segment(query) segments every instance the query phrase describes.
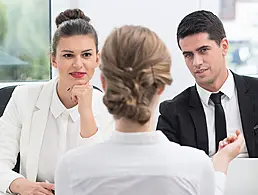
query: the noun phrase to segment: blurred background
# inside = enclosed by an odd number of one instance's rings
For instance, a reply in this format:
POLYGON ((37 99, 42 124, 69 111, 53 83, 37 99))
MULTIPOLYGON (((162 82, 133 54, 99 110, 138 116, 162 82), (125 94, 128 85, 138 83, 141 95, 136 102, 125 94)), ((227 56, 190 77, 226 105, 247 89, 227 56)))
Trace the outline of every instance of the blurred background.
POLYGON ((21 81, 28 81, 49 80, 51 71, 49 57, 50 35, 51 37, 50 29, 50 2, 47 0, 0 0, 0 82, 21 81))
MULTIPOLYGON (((164 40, 171 52, 173 60, 172 69, 172 73, 174 80, 173 85, 167 88, 161 100, 171 98, 186 88, 195 83, 189 72, 185 64, 181 53, 177 46, 176 39, 176 32, 177 26, 181 19, 187 14, 195 10, 202 9, 210 10, 219 16, 223 22, 230 44, 230 48, 227 58, 227 64, 229 68, 237 73, 257 77, 258 73, 258 0, 165 0, 153 1, 155 0, 122 0, 43 0, 0 0, 0 86, 12 85, 15 82, 23 83, 40 82, 46 81, 57 75, 56 70, 51 68, 50 57, 50 44, 53 33, 56 29, 54 21, 58 13, 68 8, 80 8, 92 19, 92 23, 98 32, 100 41, 100 49, 106 37, 113 28, 126 24, 137 24, 146 26, 152 29, 164 40)), ((100 87, 99 76, 99 70, 97 70, 92 83, 100 87)))

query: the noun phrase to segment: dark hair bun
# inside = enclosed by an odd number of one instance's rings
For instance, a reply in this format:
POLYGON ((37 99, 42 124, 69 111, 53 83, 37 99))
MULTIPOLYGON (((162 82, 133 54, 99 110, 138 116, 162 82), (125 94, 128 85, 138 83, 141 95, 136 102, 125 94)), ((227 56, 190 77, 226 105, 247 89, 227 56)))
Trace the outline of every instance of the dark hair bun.
POLYGON ((69 9, 65 10, 66 11, 60 13, 56 18, 55 22, 57 27, 62 23, 66 21, 77 19, 82 19, 88 22, 90 22, 90 18, 87 16, 85 16, 84 12, 82 10, 78 9, 69 9))

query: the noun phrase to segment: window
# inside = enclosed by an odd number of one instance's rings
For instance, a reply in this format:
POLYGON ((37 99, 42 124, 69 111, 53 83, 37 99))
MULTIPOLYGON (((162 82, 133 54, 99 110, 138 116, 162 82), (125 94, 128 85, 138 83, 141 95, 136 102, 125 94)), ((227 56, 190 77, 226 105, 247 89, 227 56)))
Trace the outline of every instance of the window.
POLYGON ((226 32, 228 40, 229 38, 230 47, 229 52, 227 56, 227 61, 228 67, 238 74, 241 74, 253 76, 258 76, 258 19, 258 0, 220 0, 220 6, 219 15, 223 22, 226 32))
POLYGON ((0 77, 0 82, 21 81, 40 81, 49 80, 51 76, 50 59, 50 35, 51 37, 50 28, 50 1, 46 0, 0 0, 0 77))

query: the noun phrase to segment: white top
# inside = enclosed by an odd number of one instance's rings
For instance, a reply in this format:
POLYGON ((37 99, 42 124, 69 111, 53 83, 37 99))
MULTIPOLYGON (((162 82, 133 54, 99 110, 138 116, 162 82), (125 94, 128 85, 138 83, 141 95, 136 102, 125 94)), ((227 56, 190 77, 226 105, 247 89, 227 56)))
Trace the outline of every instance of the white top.
MULTIPOLYGON (((45 182, 47 180, 52 183, 54 183, 54 176, 56 165, 60 159, 67 151, 76 147, 80 146, 80 141, 84 139, 88 141, 90 139, 95 139, 95 135, 89 138, 82 138, 80 135, 80 116, 78 110, 78 105, 70 109, 68 109, 63 105, 58 96, 57 91, 55 86, 53 93, 52 100, 50 106, 50 111, 48 116, 48 120, 45 131, 39 158, 40 158, 37 179, 37 181, 41 182, 45 182)), ((97 89, 93 89, 94 91, 97 89)))
MULTIPOLYGON (((227 131, 227 135, 229 135, 233 133, 234 133, 234 135, 236 130, 240 130, 241 133, 243 133, 242 125, 241 120, 238 101, 237 95, 237 91, 232 73, 228 69, 228 77, 227 79, 219 91, 223 92, 225 94, 221 96, 221 101, 225 114, 227 131)), ((210 92, 204 89, 197 84, 196 83, 198 93, 200 97, 206 118, 209 142, 209 156, 213 156, 216 152, 215 131, 215 110, 214 103, 210 100, 210 96, 212 92, 210 92)), ((240 155, 237 157, 248 157, 248 154, 246 145, 240 155)))
POLYGON ((72 148, 79 145, 89 146, 109 138, 114 129, 114 121, 112 116, 108 113, 107 109, 103 103, 103 93, 97 90, 93 90, 92 105, 94 117, 98 128, 98 132, 89 138, 81 138, 79 135, 79 126, 75 129, 69 125, 76 121, 79 125, 79 121, 73 118, 74 114, 72 114, 65 120, 51 112, 57 109, 50 109, 52 104, 53 96, 56 87, 57 77, 45 83, 34 84, 30 84, 16 87, 5 110, 3 115, 0 119, 0 193, 6 193, 12 181, 19 177, 24 177, 30 181, 45 180, 45 178, 53 178, 53 173, 48 172, 54 167, 59 158, 58 154, 54 154, 54 152, 58 152, 61 156, 63 151, 59 146, 63 146, 67 148, 72 148), (15 165, 18 152, 20 152, 20 172, 18 173, 11 171, 15 165), (56 122, 50 121, 51 116, 58 117, 56 122), (49 146, 54 146, 56 142, 61 145, 52 148, 49 146), (53 154, 58 156, 48 161, 53 154), (64 134, 60 135, 60 141, 57 137, 61 131, 64 134), (62 127, 66 125, 63 121, 67 121, 67 126, 66 128, 62 127), (73 131, 77 131, 77 137, 73 131), (53 131, 53 137, 49 136, 53 131), (74 133, 75 137, 69 135, 74 133), (65 139, 64 135, 70 138, 65 139), (54 139, 56 136, 57 140, 54 139))
POLYGON ((73 194, 80 195, 105 195, 109 194, 118 195, 160 195, 158 194, 167 195, 213 195, 216 188, 216 194, 223 194, 225 181, 226 177, 223 173, 214 171, 213 165, 209 157, 203 151, 189 147, 181 146, 175 143, 169 141, 163 133, 159 131, 140 133, 124 133, 115 131, 109 140, 101 144, 97 144, 90 148, 81 147, 67 153, 61 161, 56 171, 55 180, 55 191, 57 195, 69 195, 73 194), (217 183, 217 188, 215 185, 215 179, 217 183))

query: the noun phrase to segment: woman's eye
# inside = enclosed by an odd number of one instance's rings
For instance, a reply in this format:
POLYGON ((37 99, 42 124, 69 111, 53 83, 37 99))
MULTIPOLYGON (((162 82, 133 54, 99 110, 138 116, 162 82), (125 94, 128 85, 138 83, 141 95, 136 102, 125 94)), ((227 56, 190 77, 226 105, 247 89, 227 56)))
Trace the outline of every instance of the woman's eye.
POLYGON ((64 54, 63 56, 67 58, 71 58, 72 56, 72 54, 64 54))

